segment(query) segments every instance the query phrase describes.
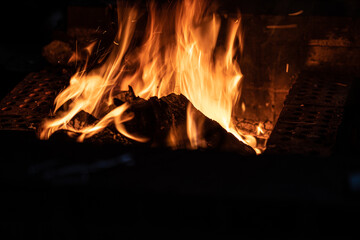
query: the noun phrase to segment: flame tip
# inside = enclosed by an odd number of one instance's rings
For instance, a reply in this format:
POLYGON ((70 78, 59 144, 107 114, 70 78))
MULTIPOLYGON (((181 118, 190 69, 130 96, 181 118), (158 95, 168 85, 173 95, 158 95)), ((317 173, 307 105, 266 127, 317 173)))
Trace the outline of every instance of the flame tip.
MULTIPOLYGON (((118 0, 118 31, 109 52, 101 61, 101 66, 92 70, 88 69, 89 56, 94 49, 97 42, 93 42, 85 49, 88 54, 85 64, 71 77, 69 86, 56 97, 54 114, 57 113, 58 117, 43 124, 44 129, 39 136, 46 138, 59 129, 70 129, 68 122, 80 111, 84 111, 96 117, 102 116, 95 125, 83 127, 75 131, 80 141, 92 136, 106 127, 109 123, 114 123, 117 130, 125 136, 140 142, 147 142, 149 138, 136 136, 127 132, 123 123, 132 119, 135 115, 126 111, 131 105, 127 102, 109 111, 110 107, 113 103, 112 97, 115 92, 128 89, 128 94, 132 97, 138 96, 145 99, 155 96, 159 98, 173 93, 182 94, 192 103, 187 109, 187 134, 192 148, 207 146, 202 139, 202 127, 203 121, 195 112, 200 111, 207 117, 216 121, 225 129, 241 141, 254 147, 254 138, 243 134, 235 128, 232 116, 233 109, 240 98, 240 85, 243 76, 238 61, 238 53, 242 51, 242 42, 241 16, 239 11, 236 18, 226 21, 228 25, 228 30, 224 40, 224 47, 220 43, 221 16, 214 11, 215 6, 207 1, 198 1, 186 0, 178 2, 173 14, 169 14, 167 9, 159 10, 152 0, 148 5, 149 12, 147 26, 142 45, 135 49, 129 49, 138 19, 138 11, 136 7, 121 6, 118 0), (69 100, 73 101, 63 113, 56 112, 69 100)), ((176 145, 176 136, 169 134, 169 141, 176 145)), ((78 61, 79 57, 77 49, 72 61, 78 61)), ((240 106, 245 112, 245 103, 240 106)), ((225 19, 230 17, 224 14, 225 19)))

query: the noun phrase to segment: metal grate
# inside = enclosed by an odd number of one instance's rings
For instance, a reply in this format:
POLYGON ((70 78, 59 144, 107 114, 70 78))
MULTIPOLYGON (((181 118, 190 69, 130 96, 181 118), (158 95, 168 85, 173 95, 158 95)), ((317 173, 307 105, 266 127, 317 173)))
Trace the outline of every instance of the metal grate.
POLYGON ((347 76, 332 75, 325 73, 319 73, 303 72, 295 83, 290 90, 284 105, 306 105, 313 106, 334 107, 338 107, 342 108, 345 104, 351 82, 351 77, 347 76))
POLYGON ((55 98, 59 91, 63 89, 69 79, 65 76, 60 76, 54 73, 51 73, 47 71, 43 71, 36 73, 31 73, 12 90, 0 103, 0 130, 20 130, 24 131, 37 129, 42 120, 46 117, 48 117, 55 98))
MULTIPOLYGON (((342 120, 344 108, 352 80, 352 78, 348 76, 331 75, 326 73, 302 72, 299 77, 290 90, 281 113, 268 141, 266 153, 275 154, 297 154, 326 155, 330 154, 335 143, 337 132, 342 120)), ((31 73, 10 92, 0 103, 0 130, 11 130, 32 131, 36 130, 43 119, 48 117, 56 96, 67 84, 69 80, 69 76, 62 74, 53 73, 48 71, 42 71, 37 73, 31 73)), ((116 134, 109 131, 102 133, 104 139, 116 137, 116 134)), ((100 141, 102 137, 97 137, 96 141, 100 141)))
POLYGON ((333 75, 325 73, 311 72, 303 72, 291 88, 285 101, 284 106, 268 142, 267 147, 267 153, 278 154, 289 154, 314 155, 327 156, 331 154, 336 141, 337 131, 342 121, 344 109, 352 80, 352 77, 341 75, 333 75))

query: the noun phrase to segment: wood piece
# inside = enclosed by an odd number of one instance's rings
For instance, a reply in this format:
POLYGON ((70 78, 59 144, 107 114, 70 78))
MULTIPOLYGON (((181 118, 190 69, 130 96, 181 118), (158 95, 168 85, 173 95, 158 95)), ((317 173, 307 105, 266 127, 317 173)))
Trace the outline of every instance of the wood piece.
POLYGON ((67 65, 69 60, 73 53, 73 51, 70 46, 70 44, 62 41, 56 40, 54 40, 43 48, 42 53, 43 57, 50 63, 55 66, 57 65, 61 65, 65 66, 67 65))
MULTIPOLYGON (((186 111, 188 104, 191 104, 186 97, 182 95, 171 94, 161 98, 153 97, 146 101, 146 100, 139 98, 131 102, 131 106, 128 111, 135 113, 135 118, 125 124, 127 130, 132 133, 150 138, 151 145, 160 146, 166 146, 169 133, 172 127, 175 126, 175 128, 181 129, 185 139, 187 138, 186 133, 186 111)), ((197 116, 204 119, 203 137, 207 148, 218 150, 234 151, 244 155, 255 155, 255 151, 249 146, 241 142, 233 135, 229 133, 216 122, 208 118, 199 111, 194 108, 197 116)), ((183 140, 179 147, 185 148, 187 140, 183 140)))
MULTIPOLYGON (((171 94, 162 98, 152 97, 147 100, 135 96, 131 86, 129 90, 119 93, 114 100, 115 106, 110 106, 109 110, 126 102, 130 104, 129 108, 126 112, 134 115, 133 119, 124 123, 126 130, 131 134, 136 136, 145 137, 149 139, 146 145, 150 146, 161 147, 168 146, 168 139, 170 131, 174 128, 177 129, 179 134, 177 148, 186 148, 190 146, 190 142, 188 139, 186 129, 186 122, 187 106, 192 103, 183 95, 171 94)), ((249 146, 239 141, 236 137, 229 133, 216 122, 208 118, 203 114, 192 106, 196 112, 196 115, 204 121, 202 138, 205 143, 202 148, 224 151, 231 151, 236 152, 242 155, 255 155, 255 151, 249 146)), ((126 145, 136 143, 132 140, 124 141, 124 136, 119 137, 120 134, 116 131, 114 125, 110 125, 101 132, 86 140, 88 142, 96 142, 97 138, 102 142, 108 142, 105 135, 109 135, 108 137, 112 142, 117 141, 126 145)), ((77 129, 87 125, 95 124, 98 120, 88 113, 82 111, 74 117, 70 123, 77 129)))

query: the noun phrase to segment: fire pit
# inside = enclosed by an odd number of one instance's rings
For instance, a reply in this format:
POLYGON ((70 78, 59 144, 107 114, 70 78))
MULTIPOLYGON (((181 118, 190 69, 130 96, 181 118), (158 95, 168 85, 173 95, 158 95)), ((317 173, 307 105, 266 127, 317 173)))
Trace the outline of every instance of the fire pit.
MULTIPOLYGON (((183 1, 175 5, 174 15, 165 22, 174 22, 172 26, 164 25, 164 20, 168 15, 168 10, 158 10, 155 2, 149 5, 148 21, 144 36, 139 46, 129 48, 131 41, 138 42, 134 36, 135 27, 140 18, 137 8, 120 4, 117 9, 118 27, 114 39, 106 49, 99 53, 100 44, 103 39, 92 41, 83 50, 78 50, 77 41, 73 54, 67 53, 72 50, 66 43, 55 41, 44 48, 44 55, 52 64, 68 62, 82 65, 71 78, 70 83, 56 98, 53 113, 54 117, 43 122, 38 129, 40 139, 47 139, 56 131, 67 130, 70 135, 78 135, 78 142, 91 137, 110 125, 117 130, 119 138, 140 142, 150 142, 150 145, 162 145, 171 147, 204 148, 214 145, 236 145, 235 149, 250 153, 249 144, 258 154, 265 148, 265 142, 258 146, 255 135, 264 135, 263 122, 256 127, 257 134, 247 134, 238 128, 233 114, 241 96, 242 76, 237 59, 241 53, 243 45, 240 14, 234 17, 226 16, 226 27, 221 27, 221 17, 214 11, 212 6, 202 2, 183 1), (132 127, 132 133, 127 129, 132 127)), ((56 89, 44 82, 40 82, 37 88, 32 89, 33 93, 25 93, 27 99, 19 99, 25 103, 18 107, 25 109, 30 106, 28 102, 36 103, 35 111, 46 112, 45 106, 56 89), (45 95, 37 99, 38 93, 44 91, 45 95)), ((27 80, 16 95, 22 94, 34 82, 29 75, 27 80)), ((11 110, 14 104, 15 97, 10 96, 2 110, 11 110)), ((28 125, 23 123, 15 124, 15 127, 36 128, 31 120, 28 125)), ((242 112, 247 111, 244 99, 241 103, 242 112)), ((48 77, 43 77, 37 81, 49 81, 48 77)), ((8 124, 5 119, 4 126, 8 124)))
MULTIPOLYGON (((121 5, 117 7, 118 26, 94 31, 71 28, 67 32, 73 38, 67 42, 56 40, 44 47, 43 54, 51 64, 63 67, 61 72, 55 68, 28 75, 1 103, 1 128, 5 130, 35 130, 41 139, 48 139, 55 131, 64 130, 81 142, 96 135, 91 141, 117 141, 127 145, 133 142, 147 142, 155 147, 160 145, 175 148, 205 148, 217 145, 234 145, 235 141, 228 139, 237 138, 241 144, 235 145, 233 149, 252 147, 258 153, 264 151, 267 141, 281 111, 280 119, 269 145, 269 152, 279 152, 302 153, 308 144, 313 154, 330 154, 335 141, 337 130, 340 125, 347 96, 354 77, 341 74, 329 76, 313 68, 335 55, 324 48, 322 56, 318 45, 348 47, 350 42, 342 36, 335 39, 331 28, 328 40, 309 39, 310 55, 295 54, 288 49, 289 43, 296 43, 305 29, 292 31, 307 22, 296 17, 302 13, 292 13, 287 17, 264 17, 260 23, 254 23, 254 17, 245 14, 242 24, 240 14, 217 13, 211 4, 184 1, 172 5, 178 13, 168 19, 173 25, 165 26, 163 20, 169 12, 154 3, 149 5, 147 21, 138 14, 139 10, 129 5, 121 5), (252 50, 255 39, 263 39, 265 34, 253 36, 252 31, 263 27, 266 33, 274 38, 269 45, 284 55, 269 73, 269 82, 253 76, 255 60, 248 52, 241 58, 244 43, 252 50), (281 37, 293 32, 295 38, 284 43, 284 47, 273 45, 285 40, 281 37), (238 61, 249 72, 249 77, 243 77, 238 61), (243 36, 247 25, 249 34, 245 41, 243 36), (306 69, 301 66, 302 58, 306 58, 306 69), (326 147, 320 145, 323 139, 327 139, 326 147), (287 142, 291 137, 294 144, 288 146, 287 142), (286 94, 293 84, 282 109, 286 94), (327 131, 327 124, 331 124, 331 131, 327 131), (140 24, 140 29, 136 30, 136 23, 140 24), (300 139, 305 139, 300 143, 294 143, 300 139), (295 61, 289 57, 298 57, 295 61)), ((74 10, 69 9, 71 23, 74 10)), ((264 55, 264 63, 268 56, 264 55)))
MULTIPOLYGON (((301 215, 301 226, 324 230, 326 224, 334 226, 324 212, 332 211, 336 217, 343 219, 342 210, 358 212, 360 208, 353 202, 359 192, 359 165, 352 154, 358 143, 356 114, 359 67, 359 39, 358 20, 346 17, 307 15, 306 9, 272 15, 264 15, 250 9, 241 14, 232 10, 232 5, 218 8, 201 1, 181 1, 134 6, 130 4, 86 7, 68 6, 67 29, 43 46, 42 53, 47 62, 43 70, 29 72, 0 102, 0 131, 4 144, 4 154, 10 154, 2 175, 3 182, 11 191, 20 187, 32 193, 46 189, 51 203, 43 207, 33 201, 25 204, 20 210, 28 213, 29 204, 34 204, 46 212, 70 199, 66 196, 58 198, 54 190, 66 195, 74 189, 83 193, 83 198, 92 198, 98 203, 106 205, 101 196, 104 190, 118 193, 110 195, 133 207, 138 203, 144 207, 136 216, 144 221, 157 214, 150 205, 158 207, 160 218, 172 218, 177 214, 168 212, 154 199, 166 198, 170 205, 194 198, 200 202, 194 205, 189 202, 182 207, 183 217, 199 211, 201 216, 219 200, 219 211, 209 221, 197 220, 204 223, 204 228, 216 225, 218 229, 249 229, 259 224, 269 231, 273 228, 266 224, 279 208, 280 216, 271 220, 278 231, 288 218, 294 221, 301 215), (255 216, 265 219, 251 222, 240 217, 240 211, 246 216, 255 216), (90 12, 100 20, 81 21, 90 12), (306 222, 314 216, 319 216, 313 223, 306 222), (151 200, 144 202, 138 200, 145 196, 151 200)), ((75 209, 92 208, 88 202, 82 205, 77 202, 64 205, 75 209)), ((112 208, 130 218, 134 213, 123 213, 123 205, 112 208)), ((288 226, 291 232, 297 232, 297 227, 288 226)), ((96 217, 105 217, 97 211, 96 217)), ((173 229, 174 225, 168 224, 167 228, 173 229)), ((192 227, 197 224, 189 220, 192 227)), ((347 221, 350 230, 352 225, 347 221)))

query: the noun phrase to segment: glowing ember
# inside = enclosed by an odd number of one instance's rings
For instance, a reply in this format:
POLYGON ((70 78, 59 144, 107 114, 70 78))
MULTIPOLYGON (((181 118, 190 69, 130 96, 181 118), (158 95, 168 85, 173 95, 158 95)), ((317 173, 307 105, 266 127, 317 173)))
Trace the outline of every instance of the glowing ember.
MULTIPOLYGON (((242 36, 240 15, 235 19, 227 18, 227 32, 222 44, 218 43, 223 36, 219 36, 221 20, 212 7, 203 1, 184 0, 178 3, 171 14, 167 10, 158 10, 154 3, 149 4, 148 24, 143 44, 138 49, 129 49, 129 45, 132 39, 139 13, 135 7, 118 6, 118 30, 109 55, 100 66, 91 70, 87 69, 87 64, 72 77, 69 86, 59 94, 55 100, 55 106, 54 115, 66 102, 68 106, 67 110, 56 114, 57 118, 45 120, 40 137, 47 140, 56 130, 64 129, 79 134, 79 141, 92 136, 100 131, 113 122, 118 131, 126 137, 143 142, 148 139, 128 133, 122 123, 133 119, 134 115, 125 111, 129 109, 129 102, 110 110, 114 104, 113 99, 120 91, 128 90, 128 86, 132 86, 136 95, 147 100, 152 96, 163 97, 172 93, 183 94, 193 105, 197 109, 210 119, 214 120, 239 140, 251 146, 258 152, 255 137, 243 134, 236 128, 232 116, 234 107, 240 99, 242 74, 237 59, 242 50, 242 36), (84 111, 101 120, 94 125, 76 129, 69 125, 69 121, 80 111, 84 111)), ((187 111, 187 135, 192 148, 205 147, 202 137, 202 129, 203 121, 193 110, 190 104, 187 111)), ((168 144, 173 147, 177 145, 179 130, 174 125, 168 135, 168 144)), ((94 44, 86 48, 90 56, 94 44)), ((258 134, 263 133, 259 125, 258 134)), ((246 105, 241 105, 244 112, 246 105)))

